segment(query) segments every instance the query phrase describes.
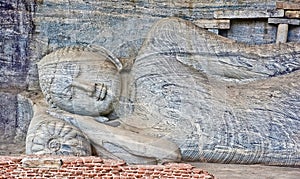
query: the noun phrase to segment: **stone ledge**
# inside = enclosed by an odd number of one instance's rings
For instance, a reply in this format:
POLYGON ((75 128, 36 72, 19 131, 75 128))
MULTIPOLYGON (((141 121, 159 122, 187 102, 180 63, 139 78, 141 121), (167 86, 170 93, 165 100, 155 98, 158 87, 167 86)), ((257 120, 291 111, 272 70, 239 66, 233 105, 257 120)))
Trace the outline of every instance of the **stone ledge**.
POLYGON ((215 29, 230 29, 230 20, 224 20, 208 19, 199 19, 192 22, 194 23, 198 26, 202 28, 215 29))
POLYGON ((300 21, 299 19, 295 19, 279 18, 268 18, 268 23, 271 24, 285 24, 296 25, 300 25, 300 21))
POLYGON ((21 162, 23 167, 28 168, 60 168, 63 163, 64 162, 60 159, 47 158, 33 157, 34 158, 27 157, 29 158, 25 157, 27 158, 23 158, 21 162))
POLYGON ((246 10, 219 10, 214 12, 214 18, 219 19, 245 19, 260 18, 279 17, 283 17, 284 15, 284 10, 282 9, 278 9, 280 10, 274 10, 270 11, 266 10, 264 11, 246 10))

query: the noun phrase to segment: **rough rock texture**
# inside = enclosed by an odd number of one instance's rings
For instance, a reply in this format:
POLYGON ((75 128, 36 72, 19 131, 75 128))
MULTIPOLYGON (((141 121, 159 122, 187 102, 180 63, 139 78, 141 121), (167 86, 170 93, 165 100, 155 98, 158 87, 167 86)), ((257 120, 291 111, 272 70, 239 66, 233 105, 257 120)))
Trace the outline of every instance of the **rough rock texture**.
POLYGON ((17 100, 16 99, 16 95, 11 94, 7 93, 1 93, 0 96, 1 101, 0 104, 1 104, 0 107, 1 111, 4 111, 1 114, 1 136, 1 141, 5 140, 10 141, 13 139, 16 130, 15 126, 16 120, 12 121, 9 120, 14 119, 18 118, 17 117, 16 112, 17 105, 16 107, 17 100))
MULTIPOLYGON (((222 9, 234 10, 237 9, 246 9, 256 11, 262 10, 266 11, 275 9, 275 2, 271 0, 263 1, 218 1, 214 0, 206 1, 189 2, 183 1, 121 1, 74 1, 68 4, 62 0, 58 1, 48 0, 37 6, 37 12, 35 16, 36 31, 40 33, 37 37, 38 45, 37 44, 39 58, 50 50, 68 45, 75 45, 95 44, 103 46, 114 53, 118 57, 124 58, 135 57, 144 40, 146 34, 153 23, 161 18, 170 17, 174 16, 193 21, 199 19, 212 19, 215 11, 222 9)), ((255 44, 261 44, 275 42, 276 28, 268 25, 267 21, 256 23, 254 20, 247 23, 243 22, 239 32, 234 32, 239 41, 255 44), (246 36, 243 38, 238 38, 238 36, 246 36), (256 34, 260 37, 253 38, 256 34), (247 31, 252 33, 245 33, 247 31)), ((234 22, 233 26, 237 28, 236 26, 234 22)))
POLYGON ((0 1, 0 24, 1 22, 0 31, 0 47, 1 45, 0 54, 0 72, 0 88, 15 89, 26 89, 26 81, 29 65, 30 51, 30 47, 31 37, 34 32, 33 31, 32 9, 23 1, 19 0, 14 0, 10 1, 0 1))
POLYGON ((0 148, 0 154, 15 154, 24 153, 25 149, 24 150, 25 144, 24 142, 27 134, 28 127, 33 115, 32 106, 31 102, 26 97, 19 94, 18 95, 6 92, 0 92, 0 132, 0 139, 1 143, 0 148))
MULTIPOLYGON (((26 95, 17 95, 23 91, 39 90, 38 75, 36 63, 45 55, 57 48, 72 45, 100 45, 111 51, 118 58, 127 60, 135 58, 150 28, 155 22, 164 17, 175 16, 191 21, 196 21, 200 19, 213 19, 215 11, 230 10, 241 10, 272 12, 276 7, 275 0, 255 1, 245 0, 241 1, 231 0, 215 0, 190 2, 186 1, 148 1, 144 0, 138 1, 115 1, 77 0, 73 1, 61 0, 1 0, 0 5, 0 109, 0 133, 2 137, 0 141, 0 154, 6 154, 11 153, 15 154, 25 150, 25 136, 32 114, 31 104, 26 99, 26 95)), ((266 18, 241 20, 237 19, 231 19, 231 28, 216 30, 215 32, 231 39, 249 44, 267 44, 276 42, 277 25, 269 24, 266 18)), ((290 25, 287 40, 291 42, 300 42, 300 26, 290 25)), ((297 14, 299 10, 289 11, 284 14, 297 14)), ((288 117, 296 115, 287 113, 288 117)))
MULTIPOLYGON (((179 18, 166 18, 155 23, 151 28, 131 68, 124 70, 122 62, 102 48, 81 47, 63 48, 47 55, 38 62, 40 85, 46 101, 52 106, 60 109, 47 109, 47 105, 35 102, 33 117, 26 141, 28 147, 33 145, 39 149, 25 150, 29 154, 48 153, 53 150, 52 141, 56 136, 56 132, 49 132, 49 137, 40 137, 40 131, 61 131, 64 121, 80 129, 88 138, 99 156, 122 159, 130 163, 139 163, 184 160, 230 163, 261 163, 273 165, 300 165, 298 148, 299 144, 299 92, 300 45, 296 43, 257 45, 246 45, 217 35, 179 18), (131 103, 132 111, 119 111, 120 106, 126 104, 120 98, 131 103), (58 129, 49 124, 58 119, 62 119, 61 123, 54 124, 58 129), (110 122, 121 123, 111 127, 110 122), (106 120, 97 121, 99 116, 106 120), (114 121, 113 115, 119 119, 114 121)), ((62 140, 57 140, 58 151, 60 146, 82 149, 81 142, 70 142, 61 136, 62 132, 58 132, 62 140)), ((87 152, 79 152, 81 156, 87 152)))
MULTIPOLYGON (((274 43, 276 40, 276 34, 277 30, 276 26, 272 25, 268 25, 265 20, 261 19, 250 20, 248 19, 237 19, 235 20, 231 20, 231 27, 229 30, 222 32, 224 31, 219 32, 223 35, 231 39, 233 39, 239 42, 243 42, 247 44, 267 44, 274 43)), ((293 40, 297 40, 297 38, 293 38, 293 40)))
POLYGON ((202 159, 210 162, 265 163, 274 164, 299 165, 299 153, 297 148, 299 137, 298 129, 299 125, 299 68, 300 63, 299 59, 300 53, 299 44, 246 46, 207 32, 202 29, 198 29, 191 24, 175 19, 166 19, 155 24, 151 30, 133 65, 131 73, 133 75, 132 94, 131 100, 135 108, 136 118, 125 119, 125 123, 144 130, 139 133, 157 136, 164 136, 177 144, 180 148, 183 159, 187 160, 202 159), (145 126, 140 128, 139 123, 145 126), (193 71, 191 67, 199 71, 193 71), (283 133, 278 135, 279 130, 283 133))
POLYGON ((0 142, 0 154, 24 153, 24 143, 30 118, 25 116, 30 115, 30 111, 25 112, 26 108, 26 103, 23 103, 25 99, 18 98, 16 94, 24 90, 26 90, 28 83, 27 79, 30 66, 30 56, 31 52, 30 47, 30 42, 32 42, 32 36, 34 32, 32 15, 33 11, 32 7, 20 0, 14 0, 10 1, 1 1, 0 4, 0 77, 0 133, 0 142))

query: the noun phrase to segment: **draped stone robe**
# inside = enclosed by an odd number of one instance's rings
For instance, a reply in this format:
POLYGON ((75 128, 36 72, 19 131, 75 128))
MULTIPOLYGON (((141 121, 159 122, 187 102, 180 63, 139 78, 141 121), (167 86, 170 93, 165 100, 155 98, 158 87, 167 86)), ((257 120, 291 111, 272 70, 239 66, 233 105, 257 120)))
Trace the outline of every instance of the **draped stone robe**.
POLYGON ((300 48, 299 44, 288 44, 252 46, 241 44, 201 29, 190 23, 179 19, 172 18, 160 21, 153 26, 136 59, 131 71, 132 78, 131 83, 131 99, 134 105, 133 114, 134 118, 124 119, 124 123, 141 129, 140 133, 170 140, 176 143, 180 149, 184 160, 198 160, 212 162, 239 163, 258 163, 288 165, 300 165, 300 87, 299 76, 300 48))

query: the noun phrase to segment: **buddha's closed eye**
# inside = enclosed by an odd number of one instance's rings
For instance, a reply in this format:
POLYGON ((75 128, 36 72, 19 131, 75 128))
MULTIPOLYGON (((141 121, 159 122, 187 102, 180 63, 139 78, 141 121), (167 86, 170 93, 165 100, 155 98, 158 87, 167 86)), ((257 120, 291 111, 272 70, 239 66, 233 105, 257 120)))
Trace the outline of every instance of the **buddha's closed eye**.
POLYGON ((97 100, 97 101, 101 100, 100 101, 104 100, 107 93, 107 87, 102 83, 86 83, 81 81, 75 80, 71 84, 73 88, 74 87, 84 91, 88 93, 89 96, 94 96, 97 100))

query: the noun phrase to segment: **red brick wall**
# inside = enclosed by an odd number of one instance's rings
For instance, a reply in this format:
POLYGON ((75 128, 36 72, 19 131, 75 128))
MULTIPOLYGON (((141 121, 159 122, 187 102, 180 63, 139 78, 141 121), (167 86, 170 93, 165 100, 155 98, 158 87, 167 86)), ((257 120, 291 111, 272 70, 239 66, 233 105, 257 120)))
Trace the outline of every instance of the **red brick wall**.
POLYGON ((16 157, 8 156, 0 156, 0 179, 5 178, 20 178, 24 179, 29 178, 34 178, 38 179, 43 178, 67 178, 71 179, 74 178, 78 179, 91 178, 121 178, 119 179, 126 178, 130 179, 133 178, 203 178, 210 179, 215 177, 202 169, 196 168, 189 164, 179 163, 170 163, 163 165, 128 165, 123 161, 102 159, 98 157, 70 157, 28 156, 20 156, 16 157), (22 164, 22 158, 33 159, 39 159, 36 161, 41 161, 46 158, 52 160, 61 161, 58 167, 51 168, 43 166, 34 167, 32 166, 24 166, 24 161, 22 164))

